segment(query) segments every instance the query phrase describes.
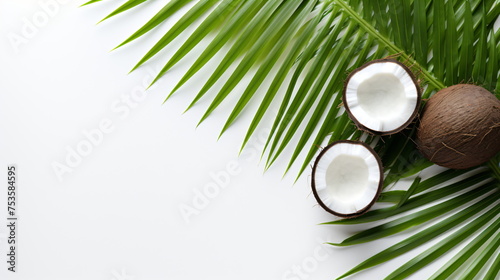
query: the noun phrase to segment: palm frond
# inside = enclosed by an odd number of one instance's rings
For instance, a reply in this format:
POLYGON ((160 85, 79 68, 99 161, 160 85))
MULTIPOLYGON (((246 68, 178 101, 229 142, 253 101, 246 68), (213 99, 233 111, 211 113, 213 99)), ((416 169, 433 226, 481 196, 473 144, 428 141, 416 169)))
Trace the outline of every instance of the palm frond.
MULTIPOLYGON (((486 243, 493 235, 498 236, 493 239, 499 239, 497 231, 500 227, 500 220, 497 219, 494 223, 489 226, 480 234, 476 237, 447 263, 434 274, 429 278, 433 280, 438 279, 446 279, 450 277, 455 271, 459 270, 465 261, 471 257, 474 253, 478 252, 480 247, 486 243)), ((489 275, 492 277, 485 277, 485 279, 494 279, 496 274, 489 275)), ((441 248, 435 248, 439 251, 444 250, 441 248)), ((428 250, 428 253, 433 254, 432 250, 428 250)), ((492 264, 492 265, 494 269, 495 264, 492 264)))
MULTIPOLYGON (((410 237, 380 252, 366 260, 360 264, 339 277, 336 279, 341 279, 360 271, 390 260, 395 258, 407 252, 432 240, 449 230, 451 230, 465 221, 476 215, 477 217, 462 227, 461 230, 472 233, 481 228, 484 224, 493 219, 497 216, 500 210, 500 204, 497 204, 494 208, 489 207, 496 202, 500 198, 498 191, 493 195, 487 197, 473 205, 464 209, 450 217, 417 233, 410 237), (487 212, 481 213, 484 208, 490 208, 487 212), (477 216, 479 212, 481 215, 477 216)), ((401 278, 392 278, 393 275, 390 275, 391 279, 403 279, 401 278)), ((401 271, 394 271, 397 274, 401 271)), ((451 240, 449 236, 447 240, 451 240)), ((452 245, 458 245, 456 243, 452 245)))
MULTIPOLYGON (((415 0, 411 1, 327 0, 262 1, 258 0, 198 0, 134 66, 132 72, 157 55, 190 26, 200 23, 159 72, 153 83, 165 75, 204 39, 212 40, 166 98, 174 93, 182 94, 181 88, 194 77, 219 51, 227 50, 213 73, 205 82, 188 108, 194 106, 209 93, 216 82, 223 82, 223 87, 212 99, 200 123, 220 107, 229 95, 236 95, 237 101, 221 129, 221 135, 237 122, 240 115, 252 101, 260 102, 242 142, 242 150, 268 113, 275 116, 270 133, 263 151, 268 169, 276 160, 284 160, 287 148, 293 143, 285 173, 301 159, 297 174, 301 176, 323 143, 343 139, 361 139, 361 134, 342 108, 340 94, 347 73, 369 61, 389 56, 396 58, 411 68, 418 77, 425 99, 440 89, 458 83, 476 83, 499 96, 500 31, 492 26, 500 11, 500 2, 493 0, 415 0), (233 90, 246 77, 252 78, 243 91, 237 93, 233 90), (266 89, 263 85, 266 79, 272 83, 266 89), (273 102, 279 105, 276 111, 271 110, 273 102), (228 69, 234 65, 236 69, 228 74, 228 69)), ((466 280, 481 272, 493 279, 498 275, 500 259, 495 250, 498 246, 500 172, 498 155, 483 167, 472 170, 445 170, 421 181, 419 173, 433 165, 418 153, 412 138, 416 130, 414 125, 396 135, 366 138, 365 142, 372 144, 382 159, 386 173, 383 192, 378 201, 393 203, 390 207, 373 210, 358 218, 329 222, 328 224, 347 225, 392 219, 378 226, 364 230, 336 245, 345 246, 378 239, 411 228, 418 230, 415 234, 379 253, 344 274, 341 278, 392 259, 422 245, 443 234, 448 235, 435 246, 422 252, 388 276, 389 279, 401 279, 430 263, 477 232, 484 229, 434 275, 431 279, 442 279, 458 273, 466 280), (406 191, 388 189, 398 181, 413 176, 413 185, 406 191), (494 257, 494 262, 488 268, 486 260, 494 257), (464 208, 465 203, 472 200, 472 204, 464 208), (480 247, 483 252, 475 254, 480 247)), ((193 1, 187 0, 172 0, 138 30, 117 47, 122 47, 143 36, 193 1)), ((103 19, 132 9, 145 0, 129 0, 103 19)), ((93 0, 83 5, 101 1, 93 0)))
POLYGON ((441 188, 426 192, 425 195, 416 195, 436 186, 448 182, 465 173, 464 171, 451 170, 447 170, 421 182, 413 192, 412 197, 405 202, 401 204, 407 191, 390 191, 383 193, 379 201, 397 203, 396 207, 388 207, 370 211, 364 215, 356 218, 339 220, 326 223, 324 224, 357 224, 371 222, 389 218, 401 213, 434 203, 439 200, 457 193, 462 190, 491 178, 490 171, 483 171, 472 176, 468 176, 464 179, 441 188), (385 198, 387 196, 394 196, 390 199, 385 198), (399 195, 394 195, 395 192, 399 195))
MULTIPOLYGON (((192 25, 198 18, 210 9, 218 1, 210 0, 205 0, 199 2, 195 5, 179 20, 176 23, 151 49, 134 67, 131 71, 135 70, 137 68, 150 59, 171 42, 188 27, 192 25)), ((161 74, 152 82, 154 83, 161 75, 161 74)))
MULTIPOLYGON (((129 0, 123 4, 108 15, 100 21, 99 22, 99 23, 103 21, 128 10, 147 1, 148 0, 129 0)), ((90 4, 88 1, 85 5, 90 4)))
POLYGON ((388 236, 392 235, 436 218, 446 214, 450 211, 460 208, 464 205, 478 197, 482 196, 496 188, 495 183, 488 183, 448 200, 439 203, 435 205, 393 220, 383 224, 360 232, 346 239, 340 243, 331 243, 331 245, 342 246, 348 246, 368 242, 388 236))
POLYGON ((165 5, 161 10, 142 27, 133 34, 123 42, 114 48, 116 49, 142 36, 160 24, 168 19, 183 7, 188 4, 192 0, 172 0, 165 5))
POLYGON ((102 1, 103 0, 91 0, 87 2, 85 2, 85 3, 81 5, 81 7, 95 3, 102 1))
MULTIPOLYGON (((400 267, 388 276, 387 279, 402 279, 410 275, 436 259, 460 243, 482 227, 484 222, 486 222, 488 218, 484 218, 484 220, 472 222, 461 228, 436 245, 425 251, 400 267)), ((476 263, 472 265, 472 268, 464 278, 466 279, 477 274, 487 260, 498 247, 500 242, 499 234, 496 233, 494 238, 489 242, 494 244, 488 244, 489 239, 500 227, 500 220, 497 220, 482 232, 478 241, 473 243, 474 245, 487 244, 487 250, 483 251, 482 257, 476 259, 476 263)), ((489 218, 493 218, 495 213, 490 211, 491 215, 489 218)), ((494 279, 492 278, 484 278, 487 279, 494 279)))

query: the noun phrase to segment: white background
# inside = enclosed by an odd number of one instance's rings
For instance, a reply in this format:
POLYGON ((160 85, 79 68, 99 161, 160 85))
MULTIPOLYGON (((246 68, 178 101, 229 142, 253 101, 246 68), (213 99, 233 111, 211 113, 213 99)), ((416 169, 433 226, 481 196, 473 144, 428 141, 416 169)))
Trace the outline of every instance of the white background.
MULTIPOLYGON (((389 244, 402 239, 405 234, 364 245, 346 248, 333 248, 323 242, 339 242, 360 227, 337 227, 317 225, 334 218, 317 206, 308 184, 309 169, 294 185, 295 169, 282 179, 286 161, 279 161, 265 174, 259 158, 264 138, 253 138, 240 158, 238 151, 252 115, 246 114, 217 142, 217 136, 233 103, 227 102, 201 125, 195 128, 210 99, 204 99, 188 113, 182 114, 201 84, 190 82, 163 106, 163 99, 196 56, 191 56, 168 74, 140 100, 128 105, 122 100, 144 90, 144 81, 149 81, 186 36, 184 35, 155 59, 128 76, 132 67, 175 21, 177 16, 136 42, 112 52, 108 52, 145 23, 166 1, 153 1, 96 26, 97 22, 124 1, 109 1, 78 9, 82 1, 62 3, 46 0, 39 1, 0 0, 0 172, 4 172, 8 163, 18 166, 18 253, 17 273, 6 273, 6 226, 0 228, 0 279, 47 280, 94 279, 98 280, 203 279, 333 279, 389 244), (55 162, 64 164, 70 150, 87 141, 83 131, 95 131, 104 120, 113 127, 71 171, 58 178, 53 166, 55 162), (217 183, 213 174, 223 178, 228 165, 237 165, 238 174, 230 175, 226 186, 206 202, 206 206, 187 218, 180 213, 182 205, 193 207, 193 201, 206 185, 217 183), (24 41, 13 45, 13 36, 22 36, 24 41), (57 3, 44 11, 43 3, 57 3)), ((404 255, 401 259, 359 274, 351 279, 380 279, 412 256, 404 255)), ((1 189, 1 225, 5 220, 6 188, 1 189)), ((212 64, 194 80, 202 82, 213 68, 212 64)), ((257 134, 264 137, 272 115, 257 134)), ((424 270, 412 279, 420 279, 432 273, 424 270)))

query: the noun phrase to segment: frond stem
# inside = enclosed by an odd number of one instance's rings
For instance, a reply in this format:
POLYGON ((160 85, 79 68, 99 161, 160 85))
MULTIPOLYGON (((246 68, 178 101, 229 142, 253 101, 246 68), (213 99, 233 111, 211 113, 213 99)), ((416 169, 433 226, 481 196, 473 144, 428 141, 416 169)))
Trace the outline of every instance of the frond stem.
POLYGON ((404 59, 410 62, 410 64, 415 65, 421 70, 421 74, 426 81, 436 89, 439 90, 445 88, 444 84, 433 76, 430 72, 419 64, 411 57, 398 47, 386 37, 382 35, 371 25, 367 22, 354 10, 343 0, 329 0, 329 2, 334 2, 341 6, 344 12, 348 14, 352 18, 359 23, 360 26, 364 29, 372 36, 378 39, 382 43, 391 51, 394 53, 400 54, 404 59))

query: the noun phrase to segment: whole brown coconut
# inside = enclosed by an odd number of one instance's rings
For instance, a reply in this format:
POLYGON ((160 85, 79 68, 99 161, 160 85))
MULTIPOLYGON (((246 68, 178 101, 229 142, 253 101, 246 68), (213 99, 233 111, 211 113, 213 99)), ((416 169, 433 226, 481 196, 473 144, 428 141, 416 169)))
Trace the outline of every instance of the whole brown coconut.
POLYGON ((449 87, 438 92, 427 101, 421 116, 420 125, 417 132, 417 141, 418 147, 425 157, 435 164, 452 169, 464 169, 476 166, 486 162, 500 151, 500 101, 493 94, 481 87, 467 84, 460 84, 449 87))

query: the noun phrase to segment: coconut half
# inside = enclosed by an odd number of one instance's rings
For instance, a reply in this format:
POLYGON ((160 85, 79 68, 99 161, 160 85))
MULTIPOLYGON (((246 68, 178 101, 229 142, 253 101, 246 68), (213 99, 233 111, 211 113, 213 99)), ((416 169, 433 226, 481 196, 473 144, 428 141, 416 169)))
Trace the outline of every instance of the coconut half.
POLYGON ((321 151, 314 164, 312 174, 312 189, 317 202, 327 211, 335 215, 346 218, 350 218, 358 216, 366 212, 375 202, 381 192, 383 180, 383 170, 381 160, 372 148, 362 142, 345 140, 335 142, 329 145, 321 151))
POLYGON ((350 117, 360 129, 374 134, 387 135, 396 133, 407 127, 413 120, 417 114, 421 99, 421 92, 415 78, 409 69, 404 65, 396 60, 388 59, 381 59, 372 61, 353 71, 347 78, 343 94, 343 101, 346 109, 350 117))

